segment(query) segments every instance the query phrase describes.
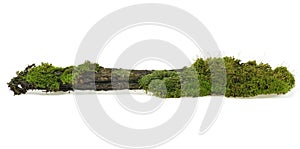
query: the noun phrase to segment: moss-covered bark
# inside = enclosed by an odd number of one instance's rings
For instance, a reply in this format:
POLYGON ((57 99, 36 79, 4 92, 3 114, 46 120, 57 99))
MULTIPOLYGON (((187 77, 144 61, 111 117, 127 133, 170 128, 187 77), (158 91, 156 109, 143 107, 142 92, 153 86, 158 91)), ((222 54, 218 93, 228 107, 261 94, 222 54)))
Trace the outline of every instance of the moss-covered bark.
POLYGON ((15 95, 25 94, 29 90, 43 90, 47 92, 81 90, 97 90, 130 89, 143 89, 151 92, 156 96, 167 98, 176 98, 186 96, 190 96, 194 97, 212 95, 224 95, 228 97, 249 97, 264 94, 284 94, 291 90, 295 85, 295 80, 293 75, 288 71, 286 67, 278 67, 273 69, 267 64, 262 63, 258 64, 254 61, 243 63, 239 60, 232 57, 225 57, 223 58, 210 58, 205 60, 201 58, 197 59, 191 66, 176 70, 131 70, 108 68, 102 67, 95 63, 87 62, 77 66, 71 66, 63 68, 54 66, 47 63, 43 63, 39 66, 31 65, 26 67, 24 71, 17 72, 17 76, 12 79, 8 84, 9 88, 13 91, 15 95))
POLYGON ((25 94, 29 90, 43 90, 47 92, 65 91, 82 90, 97 90, 130 89, 141 89, 138 83, 138 81, 141 77, 147 75, 153 71, 147 70, 128 70, 124 69, 104 68, 95 63, 87 61, 81 65, 75 66, 71 66, 63 68, 54 66, 47 63, 43 63, 37 67, 35 64, 26 67, 24 71, 18 72, 16 77, 12 78, 10 82, 8 83, 8 87, 13 91, 15 95, 25 94))

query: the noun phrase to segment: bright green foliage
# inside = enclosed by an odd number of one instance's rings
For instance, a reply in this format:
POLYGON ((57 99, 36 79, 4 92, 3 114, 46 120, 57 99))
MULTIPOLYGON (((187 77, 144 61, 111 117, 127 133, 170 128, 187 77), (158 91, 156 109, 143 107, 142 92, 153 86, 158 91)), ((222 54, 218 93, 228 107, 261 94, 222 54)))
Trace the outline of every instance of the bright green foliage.
POLYGON ((225 93, 226 77, 226 73, 223 58, 217 58, 204 60, 200 58, 195 62, 192 66, 183 68, 182 70, 177 72, 175 71, 161 70, 163 71, 155 71, 152 73, 143 77, 139 82, 142 88, 153 93, 154 95, 167 98, 190 97, 194 97, 212 95, 219 95, 225 93), (163 92, 161 86, 163 86, 166 88, 163 92), (158 79, 162 81, 157 81, 151 82, 152 80, 156 80, 158 79), (152 88, 147 89, 150 83, 152 88))
POLYGON ((99 72, 103 67, 96 63, 93 63, 89 61, 85 61, 84 63, 79 65, 75 67, 74 66, 74 71, 80 73, 86 72, 88 71, 99 72))
POLYGON ((73 66, 69 66, 71 67, 67 67, 65 68, 63 73, 61 74, 60 79, 63 84, 72 84, 74 80, 72 79, 74 78, 72 73, 74 68, 73 66))
POLYGON ((40 89, 44 89, 47 91, 55 91, 59 90, 59 83, 61 72, 63 69, 64 68, 56 67, 52 66, 52 64, 44 63, 43 62, 40 66, 31 68, 28 72, 28 73, 25 77, 25 79, 28 83, 33 84, 35 88, 40 89))
POLYGON ((168 98, 192 96, 190 97, 213 95, 224 95, 227 97, 250 97, 262 94, 284 94, 291 90, 295 85, 295 80, 293 75, 288 71, 286 67, 278 67, 273 70, 270 65, 261 63, 257 65, 256 61, 250 61, 242 64, 241 61, 232 57, 225 57, 223 58, 210 58, 205 60, 201 58, 197 59, 190 67, 183 68, 177 75, 169 75, 175 73, 174 71, 169 71, 165 70, 161 71, 156 71, 143 77, 139 82, 142 88, 151 92, 156 96, 168 98), (148 88, 149 84, 151 84, 151 88, 148 88), (165 87, 164 91, 161 90, 165 87), (157 79, 162 81, 156 81, 157 79))
POLYGON ((38 66, 36 66, 28 70, 28 73, 22 78, 35 88, 38 89, 43 89, 47 91, 57 91, 59 90, 61 85, 66 84, 72 84, 77 78, 79 76, 83 73, 91 71, 94 72, 99 72, 103 67, 99 66, 99 64, 93 63, 86 61, 86 62, 80 65, 76 66, 70 66, 65 68, 57 67, 53 66, 52 64, 44 63, 38 66))

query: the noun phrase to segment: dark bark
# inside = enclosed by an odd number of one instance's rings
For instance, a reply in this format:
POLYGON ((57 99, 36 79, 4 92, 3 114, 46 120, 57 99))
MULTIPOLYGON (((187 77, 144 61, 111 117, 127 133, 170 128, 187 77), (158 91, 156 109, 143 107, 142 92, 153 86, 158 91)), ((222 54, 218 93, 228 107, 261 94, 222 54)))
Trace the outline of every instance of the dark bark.
POLYGON ((152 72, 153 71, 147 70, 132 70, 116 69, 112 69, 106 68, 101 70, 99 73, 87 72, 82 74, 79 78, 77 82, 73 85, 73 89, 80 90, 98 90, 96 91, 103 90, 111 90, 132 89, 140 89, 138 82, 139 79, 148 74, 152 72), (128 73, 124 75, 117 74, 117 73, 121 71, 127 71, 128 73), (115 75, 114 73, 115 71, 116 73, 115 75))

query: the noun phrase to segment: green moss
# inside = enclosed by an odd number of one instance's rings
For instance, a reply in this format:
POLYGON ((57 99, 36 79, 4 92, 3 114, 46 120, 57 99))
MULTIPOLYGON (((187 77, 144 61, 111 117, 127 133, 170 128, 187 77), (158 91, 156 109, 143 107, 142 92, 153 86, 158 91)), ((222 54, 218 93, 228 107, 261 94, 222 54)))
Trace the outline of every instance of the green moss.
MULTIPOLYGON (((200 89, 203 94, 203 88, 199 88, 200 86, 198 82, 199 76, 196 70, 192 67, 185 67, 182 72, 179 73, 180 78, 181 90, 181 96, 186 96, 197 97, 201 95, 200 91, 200 89)), ((203 87, 205 86, 207 85, 203 85, 203 87)))
POLYGON ((284 94, 291 90, 295 85, 295 80, 293 75, 288 71, 286 67, 278 67, 273 70, 269 64, 262 64, 264 63, 257 64, 256 61, 249 61, 245 63, 241 63, 241 61, 232 57, 226 57, 222 58, 210 58, 205 60, 201 58, 197 59, 190 67, 183 68, 183 70, 176 75, 169 75, 175 73, 174 71, 156 71, 143 77, 139 82, 142 88, 151 92, 159 97, 174 98, 190 96, 194 97, 196 96, 219 95, 224 95, 228 97, 251 97, 263 94, 284 94), (161 90, 162 86, 167 87, 163 93, 161 90), (152 83, 151 81, 156 79, 163 80, 161 81, 155 81, 152 83), (148 87, 151 82, 151 89, 148 87), (197 79, 195 76, 196 73, 197 79))
MULTIPOLYGON (((157 80, 155 79, 161 80, 165 78, 172 78, 178 80, 178 75, 176 71, 161 70, 158 70, 154 71, 150 74, 146 75, 139 80, 139 83, 140 87, 146 90, 146 93, 149 89, 149 87, 148 87, 152 80, 157 80)), ((153 88, 154 86, 156 84, 153 84, 153 88)), ((155 82, 159 83, 158 81, 155 82)))
POLYGON ((69 66, 71 67, 67 67, 65 68, 63 73, 61 74, 60 79, 63 84, 72 84, 74 80, 73 74, 72 74, 74 67, 75 66, 69 66))
POLYGON ((55 67, 50 64, 46 63, 42 63, 40 66, 34 67, 29 70, 26 76, 24 76, 26 81, 34 86, 35 88, 40 89, 44 89, 47 91, 58 91, 59 89, 59 83, 61 72, 64 69, 60 67, 55 67))
POLYGON ((164 81, 163 81, 159 79, 156 79, 152 80, 148 87, 147 92, 148 90, 152 92, 154 96, 163 97, 161 98, 166 98, 167 96, 167 89, 164 81))
POLYGON ((129 78, 130 74, 130 70, 120 69, 113 69, 111 73, 112 73, 112 77, 116 78, 121 79, 129 78))
POLYGON ((169 98, 174 98, 180 96, 181 96, 180 83, 180 79, 176 71, 172 71, 162 70, 163 71, 157 70, 159 71, 155 71, 149 75, 146 76, 139 80, 139 82, 140 86, 145 88, 146 92, 150 91, 151 92, 156 96, 160 97, 169 98))
POLYGON ((101 69, 105 69, 103 67, 96 63, 93 63, 89 61, 85 61, 84 63, 77 66, 74 66, 73 69, 72 75, 74 83, 76 83, 78 81, 78 77, 82 74, 88 72, 100 72, 101 69))
MULTIPOLYGON (((47 63, 42 63, 41 65, 33 67, 28 70, 28 73, 21 78, 25 80, 36 89, 42 89, 48 91, 57 91, 60 89, 60 85, 63 84, 71 84, 75 81, 76 81, 78 76, 79 76, 83 73, 92 71, 93 72, 99 72, 103 67, 102 68, 99 64, 88 62, 90 61, 86 61, 86 62, 80 65, 76 66, 71 66, 64 68, 52 66, 54 65, 47 63)), ((24 73, 22 72, 17 72, 20 73, 24 73)))
POLYGON ((93 63, 89 61, 85 61, 84 63, 79 65, 75 67, 74 66, 74 70, 77 74, 78 71, 78 73, 91 71, 95 72, 99 72, 102 68, 103 70, 103 67, 96 63, 93 63))

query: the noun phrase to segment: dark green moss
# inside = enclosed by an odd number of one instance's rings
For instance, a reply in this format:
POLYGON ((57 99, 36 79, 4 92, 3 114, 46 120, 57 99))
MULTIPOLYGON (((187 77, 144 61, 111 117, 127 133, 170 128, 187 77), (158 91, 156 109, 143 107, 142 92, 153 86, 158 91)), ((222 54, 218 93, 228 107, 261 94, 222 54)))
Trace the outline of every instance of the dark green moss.
POLYGON ((82 74, 86 72, 100 72, 101 69, 103 69, 103 67, 96 63, 93 63, 89 61, 85 61, 84 63, 77 66, 73 66, 73 75, 71 71, 71 73, 73 77, 73 80, 72 81, 76 82, 78 77, 82 74))
POLYGON ((29 70, 28 71, 27 75, 25 76, 24 77, 26 81, 34 86, 35 88, 40 89, 44 89, 47 91, 58 91, 59 89, 59 82, 61 73, 63 69, 64 68, 59 67, 55 67, 50 64, 46 63, 42 63, 40 66, 34 67, 29 70))
POLYGON ((178 75, 176 71, 161 70, 157 70, 155 71, 150 74, 146 75, 139 80, 139 84, 141 88, 145 89, 146 93, 149 89, 149 87, 148 87, 151 82, 151 81, 156 80, 156 79, 161 80, 165 78, 172 78, 178 80, 178 75))

